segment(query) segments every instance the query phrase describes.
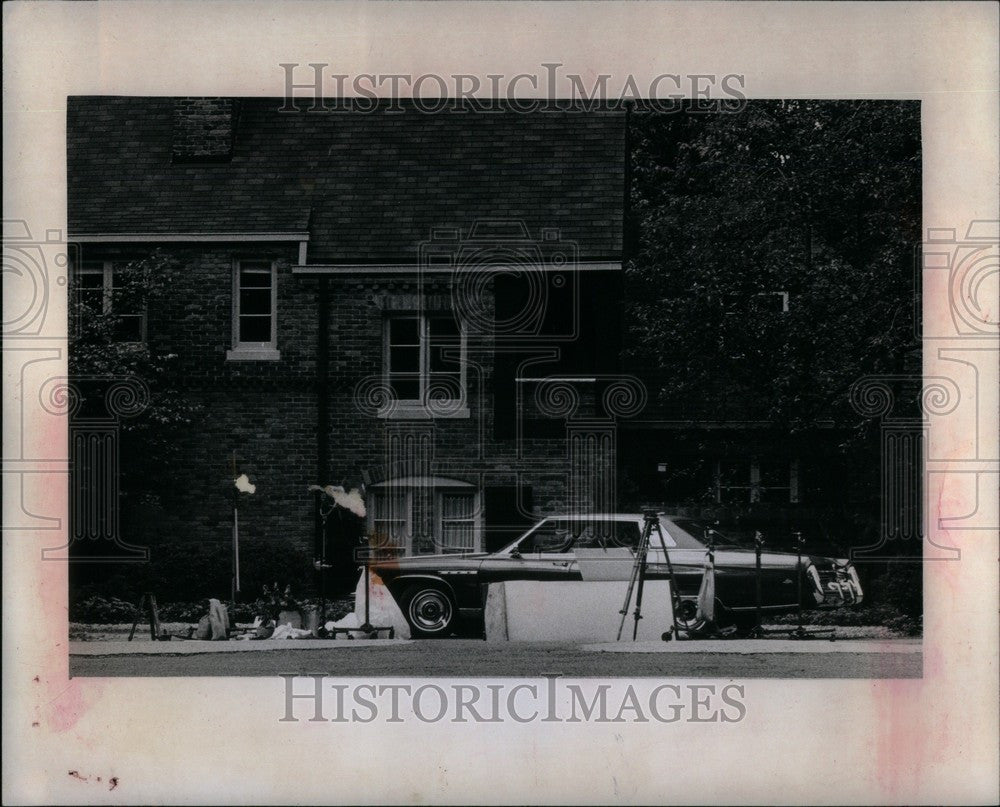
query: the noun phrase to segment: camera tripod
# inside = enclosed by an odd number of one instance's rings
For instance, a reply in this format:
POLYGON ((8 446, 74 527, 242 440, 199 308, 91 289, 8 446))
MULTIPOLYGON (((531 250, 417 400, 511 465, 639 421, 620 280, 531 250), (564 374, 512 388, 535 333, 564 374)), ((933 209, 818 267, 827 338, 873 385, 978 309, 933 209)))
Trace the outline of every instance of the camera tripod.
MULTIPOLYGON (((676 615, 679 604, 679 595, 669 554, 659 520, 659 514, 654 511, 645 511, 643 528, 636 550, 636 554, 623 605, 620 611, 621 617, 616 641, 620 641, 633 593, 635 591, 635 606, 633 614, 633 641, 637 640, 638 624, 642 616, 641 611, 644 585, 648 568, 648 554, 652 532, 656 531, 664 551, 670 584, 671 598, 671 615, 673 635, 679 637, 680 633, 676 615)), ((661 635, 664 641, 670 640, 671 630, 661 635)))

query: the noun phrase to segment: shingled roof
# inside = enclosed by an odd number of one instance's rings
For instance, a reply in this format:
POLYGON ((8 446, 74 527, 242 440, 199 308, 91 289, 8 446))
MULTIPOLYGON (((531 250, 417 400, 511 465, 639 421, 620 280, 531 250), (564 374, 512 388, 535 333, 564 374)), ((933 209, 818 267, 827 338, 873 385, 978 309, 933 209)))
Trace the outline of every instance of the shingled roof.
POLYGON ((581 258, 613 260, 621 257, 625 162, 625 122, 621 112, 458 112, 422 113, 407 105, 404 112, 279 111, 282 99, 239 99, 232 142, 217 138, 229 152, 219 161, 179 159, 175 151, 176 99, 141 97, 73 97, 68 104, 68 220, 71 235, 309 232, 309 262, 411 262, 434 227, 453 227, 467 233, 475 220, 486 218, 522 219, 535 238, 543 228, 560 228, 562 239, 576 241, 581 258))

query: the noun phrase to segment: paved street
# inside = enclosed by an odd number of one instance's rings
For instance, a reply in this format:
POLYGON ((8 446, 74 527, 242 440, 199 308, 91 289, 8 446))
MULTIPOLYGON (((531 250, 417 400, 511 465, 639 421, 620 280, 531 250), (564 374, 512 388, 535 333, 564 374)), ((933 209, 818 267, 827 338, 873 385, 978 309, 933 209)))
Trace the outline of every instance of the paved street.
POLYGON ((228 643, 190 642, 70 642, 70 672, 74 676, 272 676, 281 673, 324 673, 342 677, 437 676, 488 677, 531 677, 557 672, 569 677, 863 678, 911 678, 923 675, 920 640, 831 641, 825 640, 794 641, 783 639, 611 644, 485 642, 480 640, 454 639, 411 641, 327 641, 228 643))

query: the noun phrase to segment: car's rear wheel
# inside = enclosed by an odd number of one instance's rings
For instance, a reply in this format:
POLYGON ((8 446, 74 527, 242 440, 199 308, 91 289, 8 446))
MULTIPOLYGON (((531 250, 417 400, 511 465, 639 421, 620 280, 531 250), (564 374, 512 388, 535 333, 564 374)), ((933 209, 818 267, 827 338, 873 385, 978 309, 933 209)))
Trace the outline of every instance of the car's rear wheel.
POLYGON ((412 635, 424 637, 441 637, 450 634, 455 624, 456 609, 450 594, 440 586, 429 582, 413 584, 406 588, 401 597, 401 608, 410 626, 412 635))

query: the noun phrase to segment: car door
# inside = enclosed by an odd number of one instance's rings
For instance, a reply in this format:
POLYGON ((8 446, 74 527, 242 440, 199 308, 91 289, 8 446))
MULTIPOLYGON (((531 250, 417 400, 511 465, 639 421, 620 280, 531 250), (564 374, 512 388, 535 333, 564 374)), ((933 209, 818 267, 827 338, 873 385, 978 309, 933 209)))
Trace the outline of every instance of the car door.
POLYGON ((574 558, 571 549, 573 535, 564 519, 548 518, 541 521, 520 539, 514 548, 487 556, 480 565, 480 578, 483 583, 498 582, 506 580, 568 580, 571 576, 574 558))

